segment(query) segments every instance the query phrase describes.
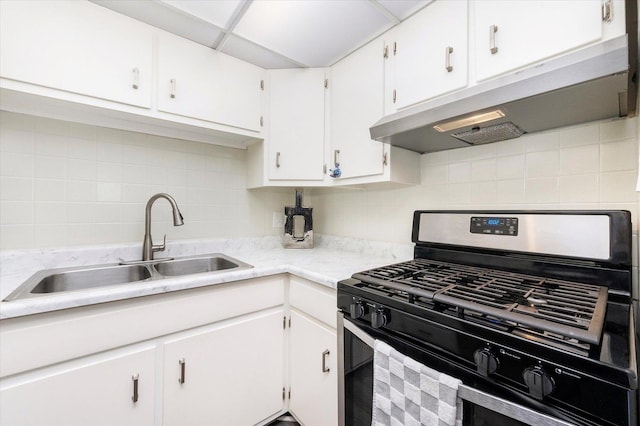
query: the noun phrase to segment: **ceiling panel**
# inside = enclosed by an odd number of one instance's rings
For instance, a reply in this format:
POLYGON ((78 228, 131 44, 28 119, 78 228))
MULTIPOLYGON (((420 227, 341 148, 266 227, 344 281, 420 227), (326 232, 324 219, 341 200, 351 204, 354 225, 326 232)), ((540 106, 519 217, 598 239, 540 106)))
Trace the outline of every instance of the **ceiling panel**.
POLYGON ((351 0, 335 1, 303 1, 272 0, 253 2, 235 29, 236 34, 257 44, 264 46, 297 62, 313 67, 329 65, 358 46, 371 39, 371 34, 376 35, 393 26, 385 16, 367 2, 351 0))
POLYGON ((221 50, 222 52, 266 69, 274 69, 297 68, 302 65, 293 62, 282 56, 237 36, 231 35, 226 42, 221 50))
POLYGON ((429 1, 421 0, 378 0, 378 4, 379 3, 401 21, 407 18, 429 3, 433 2, 433 0, 427 0, 429 1))
POLYGON ((239 6, 244 1, 238 0, 217 0, 213 1, 193 0, 162 0, 164 3, 181 10, 215 25, 220 28, 225 29, 227 28, 232 17, 239 6))

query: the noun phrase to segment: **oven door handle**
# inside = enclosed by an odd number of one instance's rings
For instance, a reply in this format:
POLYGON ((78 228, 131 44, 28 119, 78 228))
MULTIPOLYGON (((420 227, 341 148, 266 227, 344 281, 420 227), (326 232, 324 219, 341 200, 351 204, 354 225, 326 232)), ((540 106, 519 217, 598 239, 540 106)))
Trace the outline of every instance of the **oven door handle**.
MULTIPOLYGON (((546 426, 573 426, 573 424, 560 419, 554 418, 513 402, 503 399, 469 386, 461 384, 458 389, 458 396, 462 399, 474 404, 478 405, 516 420, 529 424, 543 424, 546 426)), ((344 333, 343 329, 347 330, 360 340, 373 349, 375 339, 346 318, 339 311, 338 315, 339 339, 338 345, 342 346, 344 333)), ((339 353, 339 362, 344 355, 342 347, 339 353)), ((338 374, 343 375, 343 370, 338 374)))

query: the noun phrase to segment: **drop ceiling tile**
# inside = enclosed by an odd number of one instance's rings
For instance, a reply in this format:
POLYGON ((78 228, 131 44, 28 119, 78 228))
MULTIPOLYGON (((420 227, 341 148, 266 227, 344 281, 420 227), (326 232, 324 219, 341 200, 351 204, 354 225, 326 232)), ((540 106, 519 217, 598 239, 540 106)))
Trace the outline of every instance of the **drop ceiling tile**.
POLYGON ((279 55, 240 37, 232 35, 226 40, 224 45, 220 51, 229 55, 266 69, 298 68, 299 64, 294 63, 279 55))
POLYGON ((417 11, 433 1, 434 0, 377 0, 381 5, 399 19, 403 20, 410 16, 417 11))
POLYGON ((162 2, 215 25, 220 28, 225 29, 227 28, 233 15, 238 7, 243 2, 240 0, 160 0, 162 2))
POLYGON ((388 19, 367 1, 346 0, 338 1, 301 1, 272 0, 268 1, 254 1, 236 27, 235 34, 302 64, 313 67, 328 66, 392 26, 388 19))
POLYGON ((195 19, 187 14, 177 12, 172 7, 168 7, 164 4, 160 2, 151 2, 147 0, 130 0, 126 1, 116 0, 91 0, 95 3, 148 24, 199 43, 210 47, 214 45, 221 33, 221 30, 215 26, 202 20, 195 19))

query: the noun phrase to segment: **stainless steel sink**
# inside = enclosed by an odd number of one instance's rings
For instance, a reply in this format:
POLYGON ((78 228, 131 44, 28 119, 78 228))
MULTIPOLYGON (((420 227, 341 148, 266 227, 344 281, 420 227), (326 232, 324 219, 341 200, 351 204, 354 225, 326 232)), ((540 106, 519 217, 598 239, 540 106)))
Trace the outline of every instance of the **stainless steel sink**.
POLYGON ((155 269, 160 275, 167 276, 177 276, 208 272, 225 271, 232 269, 250 266, 239 261, 223 255, 217 255, 215 256, 208 256, 196 258, 177 259, 173 260, 160 262, 153 265, 155 269))
POLYGON ((42 270, 35 274, 4 299, 6 301, 41 296, 58 293, 92 289, 94 288, 164 279, 168 277, 173 277, 201 273, 210 273, 252 268, 250 265, 220 253, 163 260, 132 262, 126 262, 122 264, 112 264, 42 270))

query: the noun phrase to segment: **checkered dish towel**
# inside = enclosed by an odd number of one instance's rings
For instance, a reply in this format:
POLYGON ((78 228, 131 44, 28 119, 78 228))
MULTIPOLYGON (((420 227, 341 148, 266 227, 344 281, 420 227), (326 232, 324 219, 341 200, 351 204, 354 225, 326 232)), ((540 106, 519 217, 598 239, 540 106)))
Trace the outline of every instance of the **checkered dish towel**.
POLYGON ((456 395, 461 381, 427 367, 397 351, 387 344, 379 340, 375 340, 374 347, 374 381, 372 426, 462 426, 462 400, 456 395))

